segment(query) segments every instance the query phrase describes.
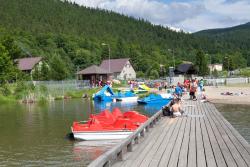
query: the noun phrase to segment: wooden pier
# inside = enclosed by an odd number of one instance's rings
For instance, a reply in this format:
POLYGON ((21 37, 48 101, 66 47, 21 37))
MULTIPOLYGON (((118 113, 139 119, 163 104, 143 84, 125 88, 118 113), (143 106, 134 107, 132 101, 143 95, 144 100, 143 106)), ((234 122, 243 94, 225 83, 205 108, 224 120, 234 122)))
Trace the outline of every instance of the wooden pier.
POLYGON ((162 117, 159 121, 160 112, 155 115, 142 127, 127 139, 92 162, 89 166, 105 166, 126 167, 145 167, 149 166, 154 167, 178 167, 246 167, 250 167, 250 146, 247 142, 217 110, 213 104, 209 103, 201 103, 198 101, 190 101, 188 100, 184 102, 184 109, 188 115, 187 117, 174 118, 162 117))

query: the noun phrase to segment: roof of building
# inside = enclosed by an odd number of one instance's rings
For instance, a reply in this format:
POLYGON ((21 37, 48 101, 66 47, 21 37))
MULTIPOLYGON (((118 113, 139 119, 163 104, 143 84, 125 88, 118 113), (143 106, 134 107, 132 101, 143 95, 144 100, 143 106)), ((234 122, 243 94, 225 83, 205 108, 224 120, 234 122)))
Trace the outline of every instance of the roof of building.
POLYGON ((79 74, 84 74, 82 75, 91 74, 109 74, 109 72, 105 69, 101 68, 96 65, 92 65, 92 66, 86 68, 76 73, 79 74))
POLYGON ((109 60, 110 62, 110 72, 112 73, 117 72, 121 72, 123 68, 127 62, 128 60, 129 62, 129 58, 123 58, 121 59, 113 59, 103 60, 100 66, 100 67, 109 71, 109 60))
POLYGON ((181 64, 180 64, 175 71, 176 74, 195 74, 197 71, 194 66, 195 65, 188 63, 183 64, 185 63, 181 64))
POLYGON ((31 70, 35 67, 34 66, 42 60, 42 57, 27 57, 29 58, 24 58, 16 59, 15 62, 17 62, 18 68, 18 69, 22 71, 31 70))

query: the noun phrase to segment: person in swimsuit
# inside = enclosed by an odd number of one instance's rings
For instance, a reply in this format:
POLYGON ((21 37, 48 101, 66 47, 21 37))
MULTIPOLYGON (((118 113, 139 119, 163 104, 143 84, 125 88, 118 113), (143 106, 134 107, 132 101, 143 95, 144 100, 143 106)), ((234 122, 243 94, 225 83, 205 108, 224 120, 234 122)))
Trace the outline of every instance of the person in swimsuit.
POLYGON ((175 99, 175 103, 172 105, 171 109, 173 113, 173 117, 178 117, 182 116, 182 115, 184 112, 181 107, 181 100, 182 99, 179 98, 175 99))

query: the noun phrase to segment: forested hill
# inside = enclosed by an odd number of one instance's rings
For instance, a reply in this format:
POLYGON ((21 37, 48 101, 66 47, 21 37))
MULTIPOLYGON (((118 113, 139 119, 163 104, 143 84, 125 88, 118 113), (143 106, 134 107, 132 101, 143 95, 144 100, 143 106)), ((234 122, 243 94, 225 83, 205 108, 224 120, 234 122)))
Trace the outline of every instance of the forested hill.
POLYGON ((224 48, 230 50, 242 50, 243 52, 249 50, 250 46, 250 22, 248 22, 248 23, 232 27, 227 28, 213 29, 205 30, 197 32, 194 34, 197 36, 205 37, 214 40, 221 45, 223 45, 224 48))
POLYGON ((83 7, 79 7, 78 5, 56 0, 0 0, 1 5, 0 8, 0 14, 1 20, 0 24, 4 27, 13 29, 14 28, 30 32, 34 35, 44 33, 62 34, 83 37, 81 38, 97 39, 110 42, 114 42, 120 38, 126 42, 136 43, 150 46, 157 41, 157 45, 163 45, 161 39, 165 41, 164 45, 169 45, 169 47, 174 45, 171 40, 180 39, 181 37, 184 41, 183 34, 173 32, 165 28, 158 26, 153 26, 148 22, 141 20, 140 21, 111 12, 101 10, 91 9, 83 7), (144 43, 146 39, 148 43, 144 43))
POLYGON ((233 34, 231 33, 240 33, 244 32, 246 33, 250 33, 250 22, 248 22, 248 23, 232 27, 227 28, 211 29, 199 31, 194 34, 200 35, 204 35, 221 36, 228 35, 229 33, 233 34))
MULTIPOLYGON (((108 57, 108 44, 111 49, 111 58, 130 57, 135 68, 141 75, 154 76, 164 75, 164 70, 160 70, 160 64, 165 65, 165 69, 173 65, 173 56, 174 54, 176 65, 183 60, 195 62, 195 56, 198 50, 202 50, 207 53, 219 54, 213 57, 213 62, 221 62, 225 54, 234 54, 233 48, 225 47, 225 43, 215 43, 213 39, 201 36, 174 32, 165 27, 153 25, 145 20, 140 20, 118 14, 113 12, 83 7, 73 3, 65 2, 58 0, 0 0, 0 45, 5 47, 12 59, 29 55, 38 55, 43 56, 48 63, 51 64, 51 79, 64 79, 74 75, 77 69, 81 69, 93 64, 98 64, 104 59, 108 57), (107 45, 101 45, 106 42, 107 45)), ((240 47, 237 51, 238 55, 244 52, 240 47)), ((243 54, 245 61, 248 54, 243 54)))

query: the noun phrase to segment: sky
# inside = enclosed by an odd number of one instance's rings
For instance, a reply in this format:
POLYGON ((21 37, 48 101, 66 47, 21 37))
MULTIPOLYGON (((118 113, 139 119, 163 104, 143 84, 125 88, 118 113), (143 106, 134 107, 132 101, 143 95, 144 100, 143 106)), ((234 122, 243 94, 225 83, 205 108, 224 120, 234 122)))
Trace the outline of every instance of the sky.
POLYGON ((69 0, 75 2, 81 5, 94 8, 99 8, 113 11, 119 13, 137 18, 143 18, 149 21, 154 24, 166 26, 175 28, 179 28, 187 32, 195 32, 201 30, 215 28, 220 28, 229 27, 245 23, 250 21, 250 0, 69 0))

